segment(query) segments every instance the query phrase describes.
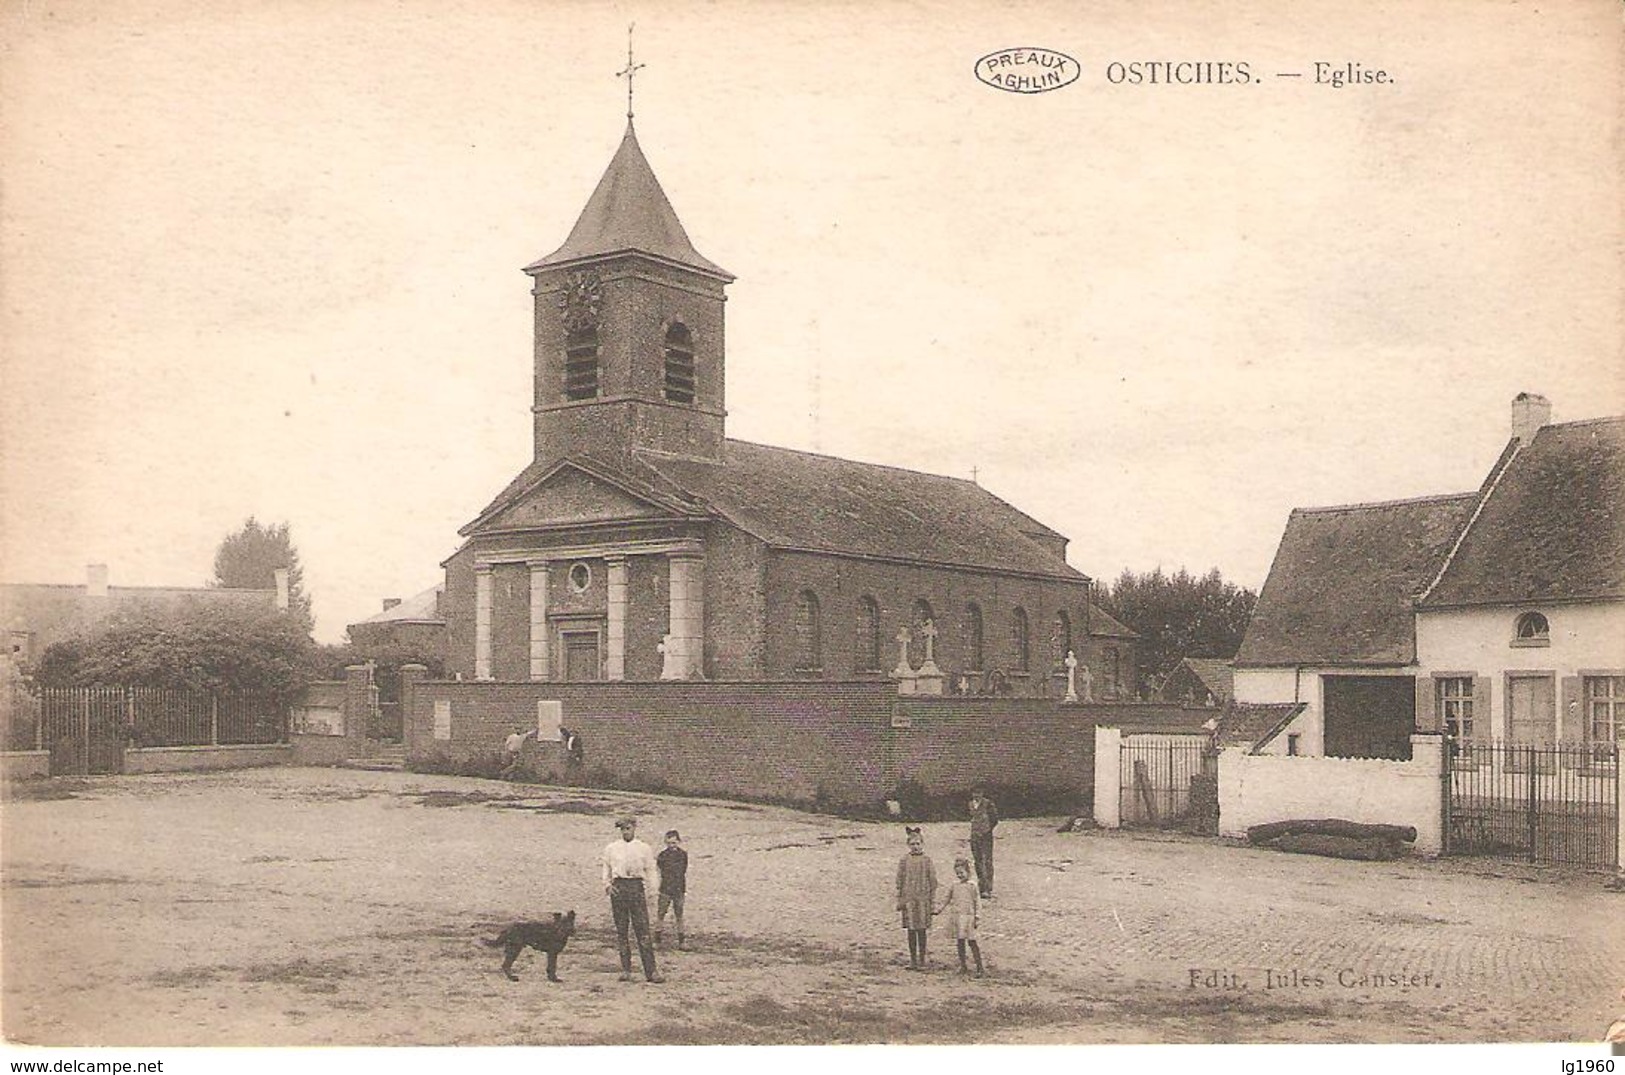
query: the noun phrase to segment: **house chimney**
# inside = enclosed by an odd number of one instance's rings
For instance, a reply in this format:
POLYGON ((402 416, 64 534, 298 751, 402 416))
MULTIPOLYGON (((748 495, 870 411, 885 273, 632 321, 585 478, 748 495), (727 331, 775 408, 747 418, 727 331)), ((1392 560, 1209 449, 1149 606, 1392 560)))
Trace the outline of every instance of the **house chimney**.
POLYGON ((94 598, 107 598, 109 594, 108 577, 109 573, 108 564, 89 564, 87 568, 87 596, 94 598))
POLYGON ((287 612, 290 607, 290 593, 289 570, 285 568, 277 568, 274 572, 276 594, 275 603, 276 610, 280 612, 287 612))
POLYGON ((1511 403, 1511 437, 1525 446, 1530 443, 1540 428, 1550 423, 1552 409, 1550 401, 1541 395, 1524 392, 1517 395, 1511 403))
POLYGON ((385 598, 382 602, 383 611, 388 611, 398 606, 402 603, 402 599, 398 598, 385 598))

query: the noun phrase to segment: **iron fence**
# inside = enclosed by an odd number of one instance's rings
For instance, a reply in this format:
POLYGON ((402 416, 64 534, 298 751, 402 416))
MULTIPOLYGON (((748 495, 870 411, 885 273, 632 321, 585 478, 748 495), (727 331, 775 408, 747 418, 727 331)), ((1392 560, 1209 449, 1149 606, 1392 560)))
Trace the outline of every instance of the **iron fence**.
POLYGON ((288 741, 288 706, 275 696, 242 692, 201 692, 141 687, 80 687, 13 690, 6 712, 4 735, 6 750, 49 750, 52 775, 121 772, 125 747, 167 747, 276 744, 288 741))
POLYGON ((1217 787, 1217 757, 1211 738, 1205 735, 1156 735, 1127 735, 1122 742, 1120 757, 1120 818, 1124 826, 1186 827, 1215 832, 1218 812, 1217 787))
POLYGON ((1446 854, 1497 855, 1540 863, 1603 868, 1618 867, 1619 783, 1619 749, 1616 743, 1529 744, 1512 742, 1479 742, 1447 740, 1448 751, 1445 841, 1446 854))

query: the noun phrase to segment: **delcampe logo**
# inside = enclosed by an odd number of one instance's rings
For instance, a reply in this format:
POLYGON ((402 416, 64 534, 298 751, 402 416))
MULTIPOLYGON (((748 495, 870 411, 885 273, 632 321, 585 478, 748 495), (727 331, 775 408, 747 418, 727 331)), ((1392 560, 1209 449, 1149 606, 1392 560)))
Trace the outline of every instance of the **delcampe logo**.
POLYGON ((1016 47, 997 51, 977 59, 975 67, 976 77, 985 84, 1009 92, 1031 94, 1047 92, 1061 88, 1077 80, 1082 72, 1078 61, 1061 52, 1039 47, 1016 47))

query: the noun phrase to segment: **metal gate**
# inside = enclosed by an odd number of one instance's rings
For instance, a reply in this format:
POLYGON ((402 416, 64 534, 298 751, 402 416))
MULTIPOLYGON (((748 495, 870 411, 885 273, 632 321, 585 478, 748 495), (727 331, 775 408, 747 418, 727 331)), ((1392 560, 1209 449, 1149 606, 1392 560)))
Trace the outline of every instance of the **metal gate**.
POLYGON ((39 725, 42 747, 50 752, 49 775, 83 775, 122 773, 124 765, 124 751, 130 728, 126 690, 121 688, 42 689, 38 702, 39 725))
POLYGON ((1120 754, 1120 815, 1123 826, 1181 828, 1208 833, 1218 832, 1217 753, 1209 735, 1149 734, 1123 736, 1120 754))
POLYGON ((1445 850, 1446 854, 1503 856, 1539 863, 1605 868, 1618 867, 1619 783, 1619 748, 1615 743, 1545 745, 1510 742, 1475 743, 1449 739, 1447 743, 1445 850))

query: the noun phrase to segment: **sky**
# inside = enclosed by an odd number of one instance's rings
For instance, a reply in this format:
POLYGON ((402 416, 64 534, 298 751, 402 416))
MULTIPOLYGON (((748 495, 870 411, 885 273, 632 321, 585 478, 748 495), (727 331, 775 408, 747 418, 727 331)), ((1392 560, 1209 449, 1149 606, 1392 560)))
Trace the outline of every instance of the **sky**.
POLYGON ((561 244, 622 137, 628 24, 636 22, 636 123, 641 144, 698 251, 737 275, 727 302, 727 428, 731 437, 970 478, 1069 537, 1072 565, 1105 582, 1124 570, 1217 568, 1240 585, 1261 586, 1291 508, 1473 490, 1506 442, 1513 395, 1542 392, 1562 422, 1625 412, 1619 17, 1614 3, 1164 3, 577 3, 434 0, 0 0, 0 579, 82 583, 87 563, 108 563, 113 585, 204 585, 219 541, 250 517, 291 525, 322 639, 437 582, 463 526, 531 459, 531 295, 521 267, 561 244), (975 78, 977 58, 1018 45, 1057 50, 1080 63, 1078 80, 1051 93, 1010 94, 975 78), (1114 82, 1112 73, 1156 61, 1246 64, 1246 84, 1114 82), (1316 63, 1385 73, 1386 82, 1336 86, 1316 81, 1316 63))

